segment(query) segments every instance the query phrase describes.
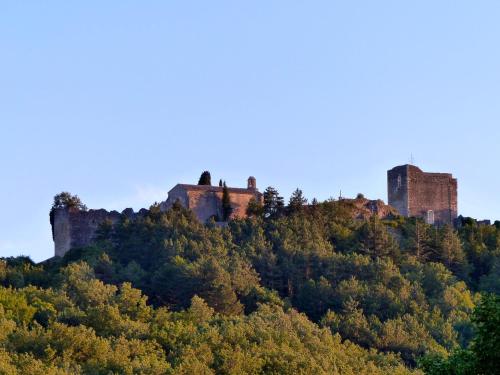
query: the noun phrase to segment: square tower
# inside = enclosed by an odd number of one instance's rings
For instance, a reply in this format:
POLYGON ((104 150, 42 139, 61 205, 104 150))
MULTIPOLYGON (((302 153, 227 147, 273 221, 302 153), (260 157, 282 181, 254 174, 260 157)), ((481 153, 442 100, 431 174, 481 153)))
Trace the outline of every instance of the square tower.
POLYGON ((387 172, 388 184, 388 203, 395 208, 402 216, 409 217, 420 217, 430 224, 435 224, 440 225, 447 224, 452 225, 457 217, 457 181, 450 173, 430 173, 424 172, 416 166, 410 165, 404 165, 395 167, 387 172))

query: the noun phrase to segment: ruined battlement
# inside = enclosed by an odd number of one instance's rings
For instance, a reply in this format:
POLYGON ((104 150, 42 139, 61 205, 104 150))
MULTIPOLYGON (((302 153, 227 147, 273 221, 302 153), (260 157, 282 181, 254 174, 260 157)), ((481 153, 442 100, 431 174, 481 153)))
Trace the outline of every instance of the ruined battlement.
POLYGON ((108 211, 103 209, 93 210, 82 210, 75 208, 58 208, 52 210, 50 215, 54 245, 55 256, 62 256, 72 248, 87 246, 95 239, 96 232, 100 225, 105 222, 116 223, 124 216, 134 219, 139 215, 143 215, 147 210, 142 210, 136 213, 130 208, 123 210, 121 214, 117 211, 108 211))
MULTIPOLYGON (((412 165, 402 165, 387 171, 388 185, 388 206, 382 200, 369 200, 361 197, 354 199, 341 199, 352 207, 356 218, 365 219, 374 215, 383 218, 395 216, 399 214, 408 217, 421 217, 431 224, 453 224, 457 216, 457 181, 450 173, 427 173, 412 165)), ((205 223, 212 219, 222 217, 224 188, 228 192, 231 209, 230 219, 245 218, 249 202, 254 199, 259 202, 263 202, 263 194, 258 191, 255 177, 249 177, 246 188, 225 188, 221 186, 178 184, 168 192, 168 198, 159 204, 160 210, 165 211, 169 209, 177 202, 187 209, 191 210, 200 221, 205 223)), ((73 208, 54 208, 50 214, 55 252, 55 256, 62 256, 72 248, 88 246, 95 240, 97 229, 105 222, 115 224, 124 217, 134 220, 149 211, 144 209, 136 213, 130 207, 123 211, 89 210, 73 208)))
MULTIPOLYGON (((115 224, 124 216, 133 220, 146 214, 149 210, 143 209, 136 213, 130 207, 120 213, 116 211, 108 211, 103 209, 93 210, 86 210, 75 208, 56 208, 51 211, 50 218, 54 243, 55 256, 62 256, 71 249, 90 245, 95 239, 98 228, 105 222, 115 224)), ((169 209, 177 202, 186 208, 191 210, 200 221, 205 223, 211 219, 223 217, 222 212, 223 186, 178 184, 168 193, 168 198, 160 204, 160 210, 165 211, 169 209)), ((246 188, 227 188, 232 211, 229 219, 245 218, 248 205, 252 198, 262 202, 262 194, 258 191, 255 177, 249 177, 246 188)))
POLYGON ((420 217, 430 224, 448 224, 452 225, 457 217, 458 212, 457 193, 457 180, 449 173, 433 173, 423 172, 420 168, 408 164, 395 167, 387 172, 388 200, 389 205, 393 206, 402 215, 408 217, 420 217))

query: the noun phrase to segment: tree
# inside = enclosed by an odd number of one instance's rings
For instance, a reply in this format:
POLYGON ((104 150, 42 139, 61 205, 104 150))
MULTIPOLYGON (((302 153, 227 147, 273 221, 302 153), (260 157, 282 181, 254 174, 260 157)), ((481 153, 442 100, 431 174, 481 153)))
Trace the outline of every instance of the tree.
POLYGON ((252 217, 258 217, 262 216, 264 212, 264 208, 261 202, 259 201, 255 198, 251 198, 249 201, 246 211, 247 216, 252 217))
POLYGON ((223 185, 222 204, 222 211, 223 221, 228 221, 233 211, 233 209, 231 205, 230 196, 226 183, 224 181, 223 185))
POLYGON ((292 213, 301 211, 304 205, 307 204, 307 200, 303 195, 303 191, 297 188, 292 194, 289 201, 289 209, 292 213))
POLYGON ((440 355, 429 355, 423 358, 419 363, 420 367, 429 375, 452 375, 499 374, 500 352, 500 296, 486 294, 482 296, 480 304, 475 309, 471 320, 475 327, 475 335, 468 349, 455 351, 452 355, 446 358, 440 355))
POLYGON ((54 196, 54 201, 51 209, 58 209, 62 208, 66 209, 71 208, 75 208, 81 210, 87 210, 87 207, 85 206, 77 195, 73 195, 68 192, 62 192, 54 196))
POLYGON ((435 232, 434 256, 433 260, 442 262, 448 268, 452 270, 456 273, 463 273, 466 262, 465 256, 460 239, 454 229, 450 225, 446 225, 435 232))
POLYGON ((201 175, 199 180, 198 185, 211 185, 211 176, 209 171, 204 171, 201 175))
POLYGON ((416 257, 418 261, 423 262, 427 260, 432 250, 431 247, 431 241, 429 233, 429 226, 420 219, 416 218, 409 219, 405 228, 406 248, 416 257))
POLYGON ((471 349, 476 359, 476 369, 478 374, 490 374, 499 373, 500 355, 500 296, 496 295, 483 295, 481 302, 478 307, 474 310, 472 321, 476 328, 476 335, 473 340, 471 345, 471 349))
POLYGON ((393 236, 389 232, 381 220, 377 216, 373 216, 361 226, 358 233, 358 239, 360 243, 360 251, 373 257, 390 256, 396 255, 398 248, 393 236))
POLYGON ((283 197, 281 197, 276 189, 270 186, 265 190, 263 195, 264 197, 264 215, 267 219, 267 217, 279 216, 283 212, 284 206, 284 201, 283 197))

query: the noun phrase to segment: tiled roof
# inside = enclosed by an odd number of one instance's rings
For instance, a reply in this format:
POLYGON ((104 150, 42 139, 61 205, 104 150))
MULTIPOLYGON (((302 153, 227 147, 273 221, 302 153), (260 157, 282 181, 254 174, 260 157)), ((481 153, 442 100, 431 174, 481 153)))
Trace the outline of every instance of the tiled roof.
MULTIPOLYGON (((218 192, 222 192, 224 187, 205 185, 201 185, 181 184, 177 184, 172 190, 178 187, 183 188, 188 191, 199 191, 218 192)), ((228 187, 228 191, 231 193, 250 194, 259 194, 261 193, 257 190, 242 188, 236 188, 228 187)))

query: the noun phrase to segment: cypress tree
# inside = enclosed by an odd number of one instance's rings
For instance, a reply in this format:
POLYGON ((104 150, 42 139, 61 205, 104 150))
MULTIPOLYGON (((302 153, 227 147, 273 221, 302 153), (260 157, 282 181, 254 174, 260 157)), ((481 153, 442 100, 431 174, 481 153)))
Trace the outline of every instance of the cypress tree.
POLYGON ((223 185, 222 206, 223 221, 228 221, 233 210, 231 206, 230 197, 228 189, 226 184, 224 181, 223 185))
POLYGON ((198 185, 211 185, 211 176, 209 171, 204 171, 201 175, 199 180, 198 185))

